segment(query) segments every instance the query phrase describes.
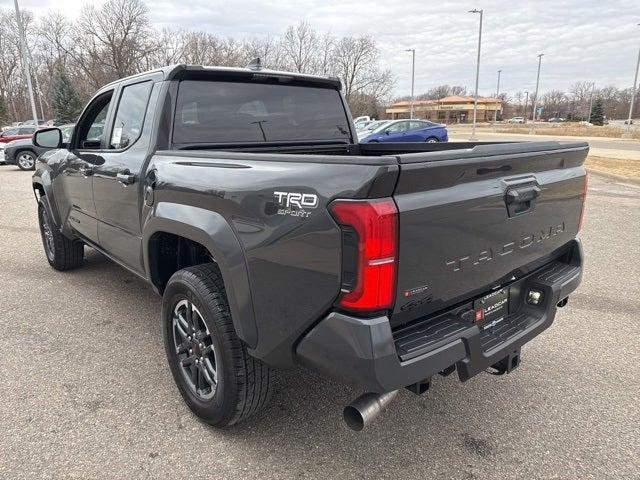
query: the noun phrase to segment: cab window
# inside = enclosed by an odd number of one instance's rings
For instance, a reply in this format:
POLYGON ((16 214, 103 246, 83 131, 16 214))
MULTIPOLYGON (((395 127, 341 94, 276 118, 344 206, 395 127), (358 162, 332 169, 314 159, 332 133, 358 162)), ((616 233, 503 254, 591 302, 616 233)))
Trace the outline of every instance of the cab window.
POLYGON ((137 141, 140 136, 142 129, 149 96, 153 85, 153 81, 147 81, 141 83, 130 85, 123 88, 115 119, 109 144, 109 148, 114 149, 122 149, 127 148, 137 141))
POLYGON ((409 126, 409 122, 403 121, 405 122, 398 122, 394 124, 393 124, 387 128, 387 131, 391 133, 398 133, 403 132, 407 130, 409 126))
POLYGON ((75 143, 78 148, 83 149, 93 150, 101 148, 104 132, 105 123, 112 97, 114 91, 109 91, 96 98, 87 108, 77 125, 78 137, 75 143))

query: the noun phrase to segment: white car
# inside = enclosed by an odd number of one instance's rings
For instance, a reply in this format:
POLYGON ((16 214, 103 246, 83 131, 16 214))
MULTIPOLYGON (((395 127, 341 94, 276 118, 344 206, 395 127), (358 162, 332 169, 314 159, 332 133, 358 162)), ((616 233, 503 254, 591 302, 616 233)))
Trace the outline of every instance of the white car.
POLYGON ((514 117, 510 119, 509 118, 508 123, 517 124, 524 124, 525 122, 525 121, 524 117, 514 117))

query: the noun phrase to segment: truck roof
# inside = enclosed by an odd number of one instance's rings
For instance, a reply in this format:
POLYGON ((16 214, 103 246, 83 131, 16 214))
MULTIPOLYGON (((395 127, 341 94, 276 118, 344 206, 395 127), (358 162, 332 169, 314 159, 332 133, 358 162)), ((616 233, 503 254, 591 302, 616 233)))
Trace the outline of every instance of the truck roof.
POLYGON ((301 81, 323 85, 328 85, 341 90, 341 82, 339 78, 335 77, 326 77, 306 74, 265 69, 261 68, 257 69, 234 67, 210 66, 179 64, 175 64, 154 69, 116 80, 102 87, 101 89, 131 79, 153 73, 159 72, 163 75, 163 80, 169 80, 180 79, 186 74, 192 73, 196 76, 200 75, 213 77, 218 76, 227 76, 231 74, 250 77, 263 75, 277 77, 287 77, 301 81))

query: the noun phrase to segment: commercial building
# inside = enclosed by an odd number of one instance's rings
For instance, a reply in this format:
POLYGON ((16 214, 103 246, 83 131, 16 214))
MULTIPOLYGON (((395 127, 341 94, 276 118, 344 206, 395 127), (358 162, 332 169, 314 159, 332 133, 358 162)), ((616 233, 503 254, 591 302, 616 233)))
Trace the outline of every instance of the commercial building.
MULTIPOLYGON (((473 119, 474 97, 455 95, 436 100, 418 100, 414 102, 414 118, 426 119, 431 121, 450 124, 455 123, 471 123, 473 119)), ((497 110, 498 118, 500 118, 502 107, 502 100, 489 97, 479 97, 477 108, 477 122, 488 122, 493 120, 497 110)), ((410 118, 411 101, 402 101, 394 104, 386 109, 387 116, 391 119, 410 118)))

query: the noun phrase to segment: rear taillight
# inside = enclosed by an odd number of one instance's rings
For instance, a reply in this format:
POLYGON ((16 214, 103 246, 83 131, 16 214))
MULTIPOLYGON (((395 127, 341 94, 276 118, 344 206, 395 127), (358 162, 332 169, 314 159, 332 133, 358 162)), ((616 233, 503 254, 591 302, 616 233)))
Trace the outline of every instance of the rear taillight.
POLYGON ((582 202, 581 211, 579 219, 578 232, 580 232, 581 228, 582 228, 586 203, 586 199, 588 187, 588 173, 585 172, 585 175, 582 196, 582 202))
POLYGON ((336 200, 330 206, 330 211, 343 230, 343 250, 352 253, 353 258, 347 258, 343 252, 343 276, 342 291, 337 304, 342 308, 357 312, 372 312, 391 308, 394 302, 396 277, 398 232, 397 209, 393 199, 359 200, 336 200), (349 277, 349 281, 345 282, 345 277, 349 277))

